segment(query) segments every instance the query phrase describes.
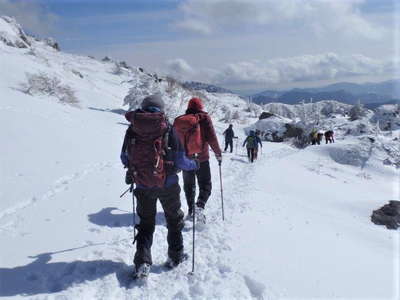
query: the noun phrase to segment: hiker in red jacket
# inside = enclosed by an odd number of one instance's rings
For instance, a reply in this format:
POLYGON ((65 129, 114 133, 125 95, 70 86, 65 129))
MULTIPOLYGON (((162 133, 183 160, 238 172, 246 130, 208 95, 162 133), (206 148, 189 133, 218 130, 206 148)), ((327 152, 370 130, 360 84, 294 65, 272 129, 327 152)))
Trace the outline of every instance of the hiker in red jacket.
MULTIPOLYGON (((200 164, 199 169, 194 171, 183 171, 184 190, 188 206, 188 213, 190 217, 193 212, 193 205, 196 194, 196 176, 199 188, 199 193, 196 204, 196 216, 199 221, 205 221, 204 211, 205 205, 211 194, 212 186, 209 159, 209 145, 214 152, 217 160, 220 164, 222 161, 221 151, 215 131, 210 117, 207 113, 203 111, 203 104, 200 98, 192 98, 189 102, 186 114, 176 119, 174 126, 175 127, 178 120, 193 117, 198 120, 199 130, 200 131, 199 138, 201 141, 201 147, 195 155, 200 164)), ((198 142, 186 141, 186 153, 190 155, 192 153, 190 149, 187 149, 198 142)), ((177 128, 178 134, 180 133, 179 128, 177 128)))

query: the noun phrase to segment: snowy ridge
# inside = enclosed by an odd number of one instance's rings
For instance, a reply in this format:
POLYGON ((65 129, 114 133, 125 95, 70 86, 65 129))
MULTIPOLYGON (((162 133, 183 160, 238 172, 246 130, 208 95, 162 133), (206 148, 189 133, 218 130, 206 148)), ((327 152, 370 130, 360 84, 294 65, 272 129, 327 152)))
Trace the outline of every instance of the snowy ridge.
POLYGON ((26 48, 30 47, 30 43, 26 35, 19 24, 12 18, 5 16, 0 16, 0 40, 4 43, 9 46, 21 48, 26 48))

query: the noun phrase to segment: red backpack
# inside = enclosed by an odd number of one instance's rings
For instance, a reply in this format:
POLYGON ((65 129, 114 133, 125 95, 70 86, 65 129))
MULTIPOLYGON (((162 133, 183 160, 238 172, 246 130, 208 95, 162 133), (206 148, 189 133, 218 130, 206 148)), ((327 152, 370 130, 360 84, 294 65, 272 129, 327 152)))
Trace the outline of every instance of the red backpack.
POLYGON ((129 169, 132 173, 133 177, 135 183, 141 185, 148 187, 163 187, 166 179, 166 169, 169 162, 164 160, 168 143, 168 139, 169 125, 163 113, 152 113, 135 111, 126 114, 126 119, 131 122, 129 137, 127 148, 129 164, 129 169))
POLYGON ((200 118, 198 114, 186 114, 176 118, 173 125, 179 137, 180 141, 184 147, 187 155, 189 157, 193 155, 201 153, 203 149, 203 141, 201 133, 200 122, 200 118))

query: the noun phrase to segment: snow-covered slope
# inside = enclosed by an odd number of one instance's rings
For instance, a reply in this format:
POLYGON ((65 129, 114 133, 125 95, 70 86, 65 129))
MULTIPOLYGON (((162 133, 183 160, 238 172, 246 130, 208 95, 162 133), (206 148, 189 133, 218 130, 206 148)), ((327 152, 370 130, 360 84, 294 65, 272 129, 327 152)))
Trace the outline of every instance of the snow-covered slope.
MULTIPOLYGON (((26 37, 30 45, 23 49, 0 41, 0 139, 3 143, 0 161, 0 297, 7 299, 256 299, 364 298, 398 299, 399 232, 390 232, 369 222, 371 211, 390 199, 398 199, 398 169, 382 164, 382 152, 362 136, 343 135, 335 144, 297 150, 286 144, 264 143, 263 152, 256 164, 250 165, 240 147, 244 137, 243 127, 257 120, 245 102, 235 95, 202 92, 207 110, 211 112, 219 137, 231 120, 239 140, 239 148, 232 154, 225 154, 222 168, 226 221, 221 220, 220 184, 217 163, 211 159, 214 191, 206 209, 208 225, 196 235, 196 274, 189 277, 190 261, 168 273, 162 266, 167 252, 165 219, 159 207, 153 250, 154 265, 147 286, 141 286, 129 279, 133 257, 132 199, 130 193, 120 200, 119 196, 127 187, 124 183, 124 171, 119 161, 119 153, 125 128, 123 99, 129 94, 127 103, 133 106, 148 93, 161 90, 166 100, 171 117, 182 112, 191 93, 177 85, 172 88, 166 79, 156 82, 156 77, 136 69, 125 68, 113 61, 102 62, 86 57, 67 54, 56 50, 45 42, 26 37), (29 82, 25 74, 44 74, 59 87, 68 86, 74 93, 79 102, 71 106, 50 92, 28 91, 20 84, 29 82), (349 145, 362 145, 361 149, 350 162, 362 160, 362 164, 349 163, 344 158, 349 145)), ((2 22, 1 32, 7 32, 10 40, 20 38, 15 22, 2 22)), ((184 241, 187 253, 191 253, 191 231, 185 228, 184 241)), ((390 137, 378 136, 378 141, 390 137)), ((186 206, 182 193, 184 211, 186 206)))

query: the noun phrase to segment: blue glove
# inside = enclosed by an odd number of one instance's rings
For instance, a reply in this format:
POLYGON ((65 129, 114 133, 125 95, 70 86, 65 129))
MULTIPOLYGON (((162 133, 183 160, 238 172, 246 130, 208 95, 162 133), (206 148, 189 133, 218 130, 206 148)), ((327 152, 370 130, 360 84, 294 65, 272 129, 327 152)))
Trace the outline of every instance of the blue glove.
POLYGON ((127 154, 125 152, 121 152, 120 157, 121 161, 125 168, 129 166, 128 165, 129 163, 127 154))

